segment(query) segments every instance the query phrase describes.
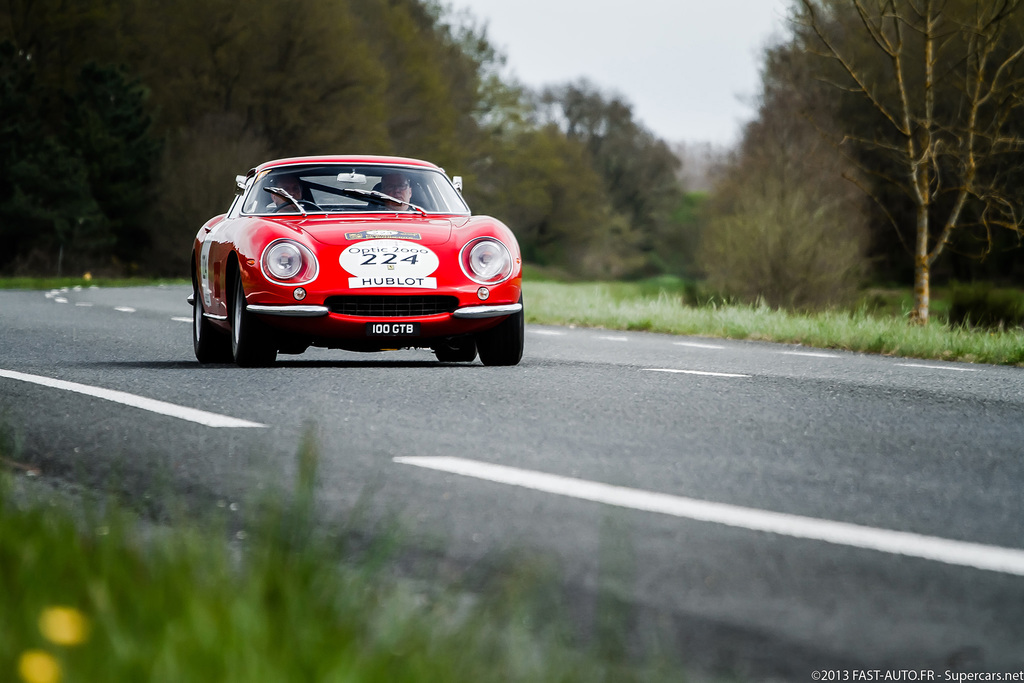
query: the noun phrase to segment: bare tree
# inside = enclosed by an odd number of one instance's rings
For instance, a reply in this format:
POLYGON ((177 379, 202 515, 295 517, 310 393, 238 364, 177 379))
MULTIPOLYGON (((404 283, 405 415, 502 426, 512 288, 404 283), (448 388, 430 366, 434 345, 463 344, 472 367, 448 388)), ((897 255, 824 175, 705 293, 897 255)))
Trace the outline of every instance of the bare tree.
MULTIPOLYGON (((827 60, 832 77, 823 77, 835 87, 869 101, 877 125, 844 128, 839 146, 874 180, 861 185, 885 209, 878 187, 893 185, 909 198, 914 210, 913 243, 904 242, 914 259, 915 287, 913 319, 924 325, 929 317, 931 268, 957 232, 970 227, 979 228, 983 236, 981 258, 992 248, 994 230, 1004 228, 1022 234, 1021 193, 1009 183, 1008 164, 1019 170, 1024 143, 1012 116, 1024 103, 1024 81, 1021 74, 1024 45, 1013 32, 1019 30, 1021 0, 799 0, 795 26, 803 35, 806 50, 827 60), (883 165, 866 164, 865 159, 883 159, 888 161, 883 165)), ((896 219, 887 211, 897 230, 896 219)))

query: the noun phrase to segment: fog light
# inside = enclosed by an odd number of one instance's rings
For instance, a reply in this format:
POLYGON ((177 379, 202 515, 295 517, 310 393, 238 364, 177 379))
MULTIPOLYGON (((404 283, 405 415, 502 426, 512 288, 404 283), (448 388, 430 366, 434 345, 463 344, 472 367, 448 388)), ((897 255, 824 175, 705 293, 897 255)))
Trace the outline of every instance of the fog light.
POLYGON ((484 287, 480 287, 477 292, 478 298, 481 300, 487 300, 489 297, 489 292, 488 288, 484 287))
POLYGON ((294 290, 293 295, 295 299, 299 301, 303 300, 306 296, 306 292, 304 288, 300 287, 294 290))

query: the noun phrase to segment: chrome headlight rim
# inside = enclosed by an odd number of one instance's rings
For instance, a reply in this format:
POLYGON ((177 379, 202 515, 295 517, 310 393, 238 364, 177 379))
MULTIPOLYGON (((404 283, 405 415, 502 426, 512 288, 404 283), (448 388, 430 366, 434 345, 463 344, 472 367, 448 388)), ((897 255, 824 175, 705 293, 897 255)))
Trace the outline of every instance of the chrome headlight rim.
POLYGON ((469 241, 461 249, 459 255, 460 267, 467 278, 478 284, 492 286, 506 281, 513 276, 515 269, 510 249, 498 238, 491 236, 482 236, 469 241), (476 273, 471 266, 473 250, 484 242, 497 245, 504 259, 504 266, 498 274, 488 279, 476 273))
POLYGON ((317 258, 307 246, 294 239, 280 238, 269 243, 264 249, 260 259, 260 269, 265 278, 272 282, 288 285, 303 285, 315 280, 319 272, 319 264, 317 258), (283 245, 287 245, 296 249, 301 257, 301 263, 293 276, 283 278, 273 274, 269 266, 269 262, 274 250, 283 245))

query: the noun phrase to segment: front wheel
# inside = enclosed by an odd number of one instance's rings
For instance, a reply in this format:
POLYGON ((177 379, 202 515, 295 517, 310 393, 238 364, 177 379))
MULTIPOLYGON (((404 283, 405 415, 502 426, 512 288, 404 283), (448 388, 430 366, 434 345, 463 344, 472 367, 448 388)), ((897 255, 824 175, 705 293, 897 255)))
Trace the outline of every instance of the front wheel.
MULTIPOLYGON (((520 310, 518 313, 511 315, 494 328, 477 335, 477 348, 482 364, 489 366, 509 366, 516 365, 521 361, 524 347, 524 310, 520 310)), ((522 305, 522 296, 518 302, 522 305)))
POLYGON ((204 316, 202 298, 197 284, 193 287, 193 343, 195 356, 200 363, 228 363, 233 360, 231 344, 228 336, 218 329, 204 316))
POLYGON ((246 311, 246 300, 240 276, 236 280, 234 295, 232 300, 231 343, 233 357, 237 365, 244 367, 255 367, 271 365, 276 359, 277 349, 272 337, 255 315, 246 311))

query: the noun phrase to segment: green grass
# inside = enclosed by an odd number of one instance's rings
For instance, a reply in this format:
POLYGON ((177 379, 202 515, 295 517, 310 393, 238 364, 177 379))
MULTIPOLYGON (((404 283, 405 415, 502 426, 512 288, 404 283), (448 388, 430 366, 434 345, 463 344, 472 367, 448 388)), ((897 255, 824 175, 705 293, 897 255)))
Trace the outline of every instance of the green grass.
POLYGON ((587 645, 560 619, 550 568, 534 560, 503 558, 488 571, 461 572, 439 558, 437 568, 411 575, 397 571, 404 549, 402 530, 389 526, 370 543, 355 524, 313 523, 316 446, 306 439, 300 450, 301 483, 287 501, 259 504, 241 520, 177 520, 173 526, 156 526, 137 519, 111 501, 69 503, 67 495, 39 493, 41 484, 0 478, 0 680, 52 683, 57 681, 269 683, 299 681, 536 682, 682 680, 679 669, 659 661, 624 655, 625 628, 609 633, 606 618, 587 645))
POLYGON ((917 358, 1014 365, 1024 364, 1024 337, 1019 329, 976 329, 964 326, 951 326, 943 320, 944 304, 939 304, 932 322, 926 326, 913 325, 905 314, 893 314, 891 299, 882 313, 862 303, 857 310, 833 310, 815 313, 800 313, 763 306, 726 304, 706 297, 701 305, 694 305, 693 287, 681 282, 666 281, 668 286, 659 286, 658 282, 632 283, 562 283, 550 281, 527 280, 524 284, 527 321, 540 324, 571 325, 621 330, 634 330, 722 338, 756 340, 917 358))
POLYGON ((189 279, 129 278, 104 278, 60 277, 44 278, 34 277, 14 277, 10 278, 0 278, 0 289, 19 289, 40 290, 79 287, 122 287, 145 286, 165 284, 189 284, 189 279))

